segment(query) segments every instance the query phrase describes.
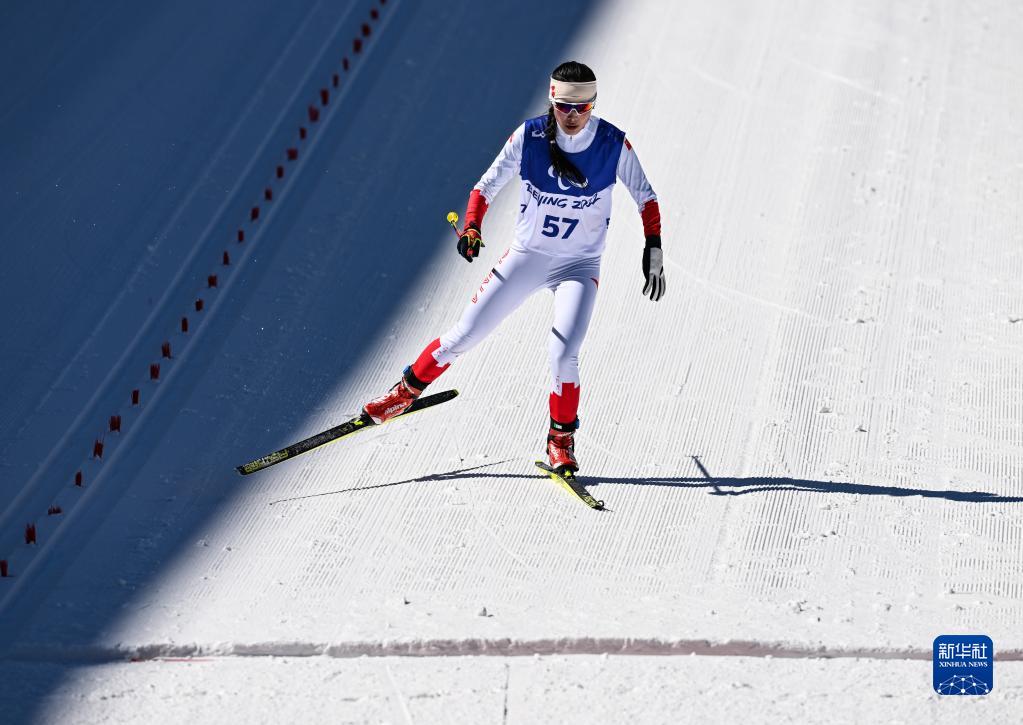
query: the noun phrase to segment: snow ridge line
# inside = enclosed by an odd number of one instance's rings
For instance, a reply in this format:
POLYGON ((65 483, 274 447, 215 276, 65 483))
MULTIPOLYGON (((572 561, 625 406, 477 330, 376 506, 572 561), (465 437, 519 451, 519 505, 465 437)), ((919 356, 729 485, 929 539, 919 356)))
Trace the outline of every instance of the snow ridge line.
MULTIPOLYGON (((100 481, 108 476, 115 462, 128 447, 128 442, 157 404, 209 325, 204 321, 213 316, 239 275, 237 271, 219 283, 215 273, 207 276, 208 292, 220 292, 210 299, 206 315, 187 339, 186 346, 181 354, 171 357, 168 343, 164 343, 163 357, 174 363, 137 417, 107 460, 103 462, 102 445, 97 439, 99 454, 93 448, 93 459, 101 461, 103 466, 90 485, 82 486, 81 471, 77 474, 74 486, 66 486, 50 496, 54 500, 62 492, 86 489, 66 510, 52 506, 44 519, 45 506, 33 516, 26 506, 35 491, 34 483, 49 469, 56 451, 68 443, 67 437, 82 421, 87 411, 91 410, 102 393, 113 386, 116 371, 134 350, 161 310, 169 304, 169 291, 165 294, 111 372, 66 432, 50 457, 43 462, 22 493, 0 513, 0 517, 8 526, 20 514, 27 520, 55 521, 52 516, 62 514, 55 527, 48 527, 52 533, 42 542, 37 542, 35 522, 25 527, 25 544, 13 550, 0 551, 0 579, 11 582, 6 590, 0 589, 0 612, 6 611, 52 549, 56 542, 99 487, 100 481)), ((305 151, 299 156, 297 147, 289 146, 286 155, 293 168, 275 196, 268 184, 263 193, 264 201, 253 206, 248 226, 254 228, 248 241, 240 225, 237 237, 239 251, 233 263, 237 269, 250 257, 256 242, 294 186, 290 181, 301 172, 324 133, 309 133, 307 125, 327 126, 351 87, 352 79, 341 86, 341 72, 348 78, 353 79, 365 63, 356 63, 346 53, 338 64, 340 68, 332 74, 331 82, 319 91, 318 103, 308 105, 308 123, 299 127, 299 140, 303 142, 305 151), (259 215, 261 205, 267 208, 266 213, 259 215), (265 204, 276 198, 276 204, 265 204)), ((341 17, 330 33, 330 40, 320 49, 298 87, 308 86, 313 71, 322 66, 323 60, 346 25, 353 22, 356 28, 350 51, 355 56, 368 54, 367 42, 372 33, 371 23, 377 26, 378 33, 385 28, 393 13, 382 13, 378 10, 388 6, 388 0, 372 0, 364 6, 370 8, 367 22, 350 21, 350 12, 341 17)), ((288 113, 302 107, 296 92, 277 116, 267 140, 274 134, 288 113)), ((167 290, 174 288, 197 254, 201 243, 192 251, 167 290)), ((215 215, 199 240, 205 240, 225 207, 226 202, 215 215)), ((110 431, 120 433, 120 415, 110 417, 110 431)), ((150 367, 150 380, 160 380, 159 363, 150 367)), ((277 166, 276 176, 278 180, 284 179, 283 166, 277 166)), ((247 179, 253 168, 254 160, 246 167, 243 177, 247 179)), ((229 266, 229 253, 224 249, 223 266, 229 266)), ((196 300, 196 313, 204 308, 201 298, 196 300)), ((262 155, 265 140, 256 155, 262 155)), ((181 332, 188 332, 184 325, 181 332)))
MULTIPOLYGON (((933 652, 928 648, 842 647, 815 647, 793 643, 740 640, 715 641, 694 639, 672 640, 618 637, 570 638, 523 640, 500 638, 441 639, 386 642, 341 642, 332 644, 295 641, 198 644, 151 644, 102 646, 22 646, 9 650, 3 659, 12 661, 45 662, 56 664, 97 664, 129 661, 138 662, 167 659, 269 657, 324 657, 341 659, 363 657, 422 657, 576 655, 683 656, 747 657, 805 659, 932 660, 933 652)), ((998 661, 1023 661, 1023 649, 999 650, 995 656, 998 661)))

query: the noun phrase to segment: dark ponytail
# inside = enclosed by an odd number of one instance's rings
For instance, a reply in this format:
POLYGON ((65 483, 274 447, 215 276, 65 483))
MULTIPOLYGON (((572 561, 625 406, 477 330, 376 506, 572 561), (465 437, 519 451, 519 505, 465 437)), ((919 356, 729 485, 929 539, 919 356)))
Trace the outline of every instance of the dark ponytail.
MULTIPOLYGON (((587 181, 583 175, 558 146, 556 141, 557 125, 552 104, 549 109, 545 133, 548 144, 552 166, 556 174, 575 186, 581 188, 586 185, 587 181)), ((573 61, 568 61, 560 65, 552 72, 551 77, 556 80, 567 82, 595 82, 596 78, 592 70, 584 64, 573 61)))

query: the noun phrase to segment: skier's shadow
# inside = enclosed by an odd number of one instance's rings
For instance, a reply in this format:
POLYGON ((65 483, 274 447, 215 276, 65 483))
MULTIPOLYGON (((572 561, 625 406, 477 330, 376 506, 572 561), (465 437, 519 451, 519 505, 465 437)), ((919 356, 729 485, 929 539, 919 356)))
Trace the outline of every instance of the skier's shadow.
MULTIPOLYGON (((604 484, 617 485, 660 486, 709 490, 709 495, 732 496, 783 491, 797 491, 809 493, 871 495, 880 496, 937 498, 960 502, 989 503, 1023 503, 1023 497, 1002 495, 985 491, 942 490, 873 485, 836 481, 822 481, 784 477, 714 477, 707 470, 697 456, 691 456, 702 475, 697 477, 628 477, 578 476, 579 483, 594 491, 604 484)), ((270 505, 326 496, 345 494, 417 483, 474 479, 547 480, 546 474, 496 473, 482 470, 511 462, 512 459, 408 479, 366 486, 348 488, 273 501, 270 505)))

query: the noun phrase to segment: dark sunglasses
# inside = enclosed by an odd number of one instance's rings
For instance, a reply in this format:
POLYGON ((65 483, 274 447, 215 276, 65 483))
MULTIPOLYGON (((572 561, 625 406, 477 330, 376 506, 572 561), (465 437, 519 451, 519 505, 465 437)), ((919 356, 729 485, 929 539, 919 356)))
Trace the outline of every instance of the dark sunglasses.
POLYGON ((575 103, 571 103, 552 101, 554 108, 560 112, 565 114, 569 114, 574 110, 580 115, 581 115, 590 111, 594 108, 595 102, 575 103))

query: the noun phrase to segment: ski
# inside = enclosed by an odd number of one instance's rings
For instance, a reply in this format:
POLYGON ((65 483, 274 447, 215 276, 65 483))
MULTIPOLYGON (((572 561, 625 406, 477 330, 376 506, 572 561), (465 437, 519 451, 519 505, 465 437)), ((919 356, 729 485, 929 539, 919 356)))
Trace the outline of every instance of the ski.
POLYGON ((541 461, 536 461, 535 465, 549 476, 553 480, 557 482, 568 491, 577 497, 588 506, 596 510, 604 510, 604 502, 600 500, 596 500, 592 496, 576 478, 574 474, 571 470, 566 470, 561 473, 541 461))
MULTIPOLYGON (((375 425, 371 419, 363 412, 358 416, 327 430, 245 464, 235 467, 240 474, 247 475, 261 470, 309 451, 325 444, 347 436, 375 425)), ((408 409, 391 420, 405 416, 450 400, 458 395, 458 391, 452 389, 417 398, 408 409)))

